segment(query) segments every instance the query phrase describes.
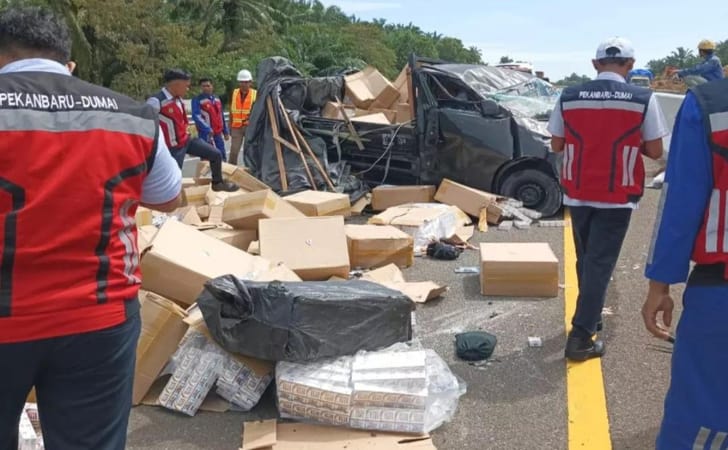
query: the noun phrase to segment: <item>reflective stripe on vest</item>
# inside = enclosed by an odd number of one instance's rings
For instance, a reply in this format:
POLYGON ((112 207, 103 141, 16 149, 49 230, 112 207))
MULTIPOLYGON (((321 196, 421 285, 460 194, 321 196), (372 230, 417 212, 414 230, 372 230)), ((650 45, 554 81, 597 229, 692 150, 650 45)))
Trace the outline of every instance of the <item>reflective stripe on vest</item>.
POLYGON ((27 341, 87 332, 112 327, 125 321, 126 302, 137 297, 140 282, 139 257, 135 216, 146 174, 154 158, 159 125, 154 108, 69 76, 47 73, 29 72, 3 75, 0 79, 0 98, 10 93, 17 95, 15 104, 0 103, 0 221, 0 343, 27 341), (46 170, 49 160, 57 170, 46 170), (27 146, 28 152, 13 151, 27 146), (42 149, 43 158, 38 158, 38 149, 42 149), (87 109, 90 101, 94 103, 93 109, 87 109), (40 99, 50 100, 46 105, 40 99))
POLYGON ((695 88, 693 92, 701 108, 712 156, 713 187, 700 230, 696 238, 692 259, 696 264, 725 264, 724 278, 728 280, 728 80, 708 83, 695 88))
POLYGON ((218 98, 214 97, 213 99, 205 98, 200 101, 200 114, 203 120, 215 135, 222 133, 224 129, 224 126, 222 116, 222 104, 218 98))
POLYGON ((240 95, 240 88, 234 90, 231 105, 231 128, 238 128, 243 126, 247 126, 252 107, 257 98, 257 92, 254 88, 249 90, 243 103, 241 102, 240 95))
POLYGON ((565 130, 565 144, 561 170, 561 181, 565 192, 569 197, 578 200, 620 204, 637 201, 642 196, 644 183, 644 166, 639 154, 642 141, 641 128, 651 94, 649 90, 610 80, 596 80, 582 85, 564 89, 560 100, 565 130))

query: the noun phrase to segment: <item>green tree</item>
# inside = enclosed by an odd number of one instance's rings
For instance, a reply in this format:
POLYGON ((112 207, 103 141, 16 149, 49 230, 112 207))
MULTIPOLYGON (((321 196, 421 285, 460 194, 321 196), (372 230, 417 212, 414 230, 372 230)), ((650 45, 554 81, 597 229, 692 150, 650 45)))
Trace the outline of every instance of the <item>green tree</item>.
POLYGON ((499 63, 500 64, 502 64, 511 63, 515 61, 507 55, 505 56, 501 56, 499 63))
POLYGON ((565 86, 572 86, 582 84, 586 82, 591 81, 591 77, 584 75, 578 75, 577 73, 573 73, 563 79, 556 82, 555 85, 567 87, 565 86))

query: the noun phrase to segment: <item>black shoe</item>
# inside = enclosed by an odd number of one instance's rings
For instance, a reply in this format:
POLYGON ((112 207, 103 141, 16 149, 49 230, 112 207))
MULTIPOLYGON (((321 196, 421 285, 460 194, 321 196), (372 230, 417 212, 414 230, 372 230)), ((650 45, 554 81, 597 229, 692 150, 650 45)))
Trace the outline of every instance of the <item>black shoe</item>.
POLYGON ((573 361, 585 361, 589 359, 601 357, 605 354, 605 346, 603 341, 599 340, 594 341, 590 338, 573 337, 569 337, 566 344, 565 355, 566 358, 573 361))
POLYGON ((602 331, 603 327, 603 322, 601 321, 599 321, 596 326, 596 331, 598 332, 602 331))
POLYGON ((217 192, 221 191, 230 192, 235 192, 239 190, 239 188, 236 184, 228 182, 222 182, 218 183, 215 183, 211 185, 212 190, 217 192))

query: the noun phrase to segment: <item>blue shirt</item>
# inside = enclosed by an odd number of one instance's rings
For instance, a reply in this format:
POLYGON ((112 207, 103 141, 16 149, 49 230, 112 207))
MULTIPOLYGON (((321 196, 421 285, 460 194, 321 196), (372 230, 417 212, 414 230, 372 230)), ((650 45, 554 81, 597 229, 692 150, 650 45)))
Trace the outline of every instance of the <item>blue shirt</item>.
MULTIPOLYGON (((143 182, 141 202, 152 205, 160 205, 174 200, 181 193, 181 171, 169 151, 164 140, 157 138, 157 150, 152 168, 143 182)), ((37 58, 15 61, 0 68, 0 74, 22 72, 50 72, 70 76, 68 69, 63 65, 55 61, 37 58)), ((160 127, 159 136, 163 136, 160 127)))
MULTIPOLYGON (((201 101, 207 99, 214 102, 218 99, 215 95, 200 94, 193 98, 191 104, 192 112, 192 116, 199 133, 209 134, 212 131, 208 122, 202 117, 200 105, 201 101)), ((223 134, 229 134, 228 127, 224 117, 224 113, 221 108, 220 114, 223 125, 223 134)))
POLYGON ((692 68, 683 69, 678 72, 678 75, 682 77, 690 75, 694 75, 701 76, 708 81, 712 81, 724 78, 724 74, 722 64, 719 58, 714 54, 705 58, 705 60, 701 63, 692 68))
POLYGON ((688 92, 676 118, 675 125, 672 136, 666 174, 645 273, 648 279, 669 284, 681 283, 687 280, 694 243, 701 227, 713 187, 712 158, 702 112, 694 95, 688 92))

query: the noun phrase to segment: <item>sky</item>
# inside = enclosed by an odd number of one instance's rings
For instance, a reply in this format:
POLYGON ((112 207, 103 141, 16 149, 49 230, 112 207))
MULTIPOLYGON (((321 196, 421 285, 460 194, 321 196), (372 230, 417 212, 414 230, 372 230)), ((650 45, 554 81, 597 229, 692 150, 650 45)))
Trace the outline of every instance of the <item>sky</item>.
POLYGON ((395 0, 391 1, 321 0, 326 6, 339 6, 345 13, 367 20, 381 17, 391 23, 412 23, 427 32, 435 31, 440 34, 461 39, 466 46, 476 46, 481 49, 484 61, 494 64, 499 62, 501 56, 507 55, 514 59, 531 62, 536 70, 543 70, 550 79, 556 80, 573 73, 592 75, 594 71, 591 62, 599 42, 613 36, 625 37, 632 42, 636 53, 636 67, 644 67, 649 60, 663 57, 679 46, 694 49, 700 40, 706 38, 718 41, 728 39, 728 0, 706 0, 693 4, 687 1, 665 0, 611 0, 607 2, 564 0, 479 0, 395 0))

